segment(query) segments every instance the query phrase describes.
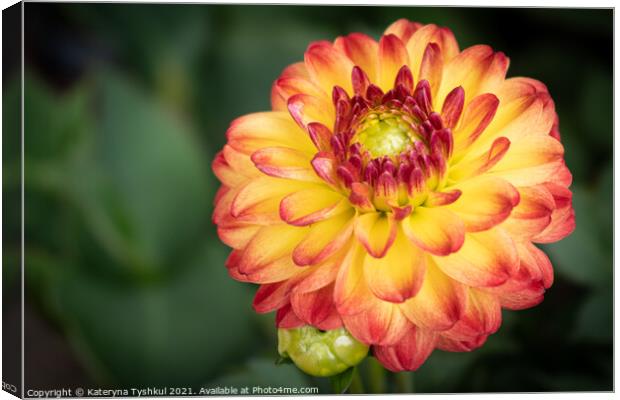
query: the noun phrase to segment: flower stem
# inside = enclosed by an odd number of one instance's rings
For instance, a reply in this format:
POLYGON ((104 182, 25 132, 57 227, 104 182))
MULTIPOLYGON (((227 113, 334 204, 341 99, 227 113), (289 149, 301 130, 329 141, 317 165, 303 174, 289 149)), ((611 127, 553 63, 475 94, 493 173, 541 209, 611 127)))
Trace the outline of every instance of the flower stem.
POLYGON ((368 373, 369 379, 370 393, 378 394, 385 393, 386 389, 385 375, 386 375, 384 367, 373 357, 368 357, 368 373))
POLYGON ((365 394, 365 392, 362 380, 358 368, 355 368, 354 370, 352 379, 348 391, 351 394, 365 394))
POLYGON ((414 393, 414 376, 412 372, 403 371, 396 374, 395 378, 397 391, 399 393, 414 393))

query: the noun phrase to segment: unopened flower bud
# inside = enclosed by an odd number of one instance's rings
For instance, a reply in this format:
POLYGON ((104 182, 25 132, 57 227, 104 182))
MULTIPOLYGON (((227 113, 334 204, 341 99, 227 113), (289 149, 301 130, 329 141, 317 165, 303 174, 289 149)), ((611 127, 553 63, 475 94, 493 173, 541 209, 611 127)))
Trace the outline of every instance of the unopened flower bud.
POLYGON ((324 377, 336 375, 360 363, 367 355, 369 347, 353 338, 347 330, 343 328, 326 331, 321 331, 311 326, 304 326, 299 328, 278 330, 278 351, 281 357, 290 358, 298 368, 310 375, 324 377))

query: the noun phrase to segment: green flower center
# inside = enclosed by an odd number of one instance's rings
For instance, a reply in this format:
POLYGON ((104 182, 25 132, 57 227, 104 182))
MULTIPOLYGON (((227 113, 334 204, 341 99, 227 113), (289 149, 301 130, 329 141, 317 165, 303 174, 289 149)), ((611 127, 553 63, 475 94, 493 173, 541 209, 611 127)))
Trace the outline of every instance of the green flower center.
POLYGON ((361 144, 365 150, 369 152, 373 158, 384 156, 395 156, 411 148, 416 137, 414 132, 410 125, 397 115, 389 114, 369 114, 359 128, 353 141, 361 144))

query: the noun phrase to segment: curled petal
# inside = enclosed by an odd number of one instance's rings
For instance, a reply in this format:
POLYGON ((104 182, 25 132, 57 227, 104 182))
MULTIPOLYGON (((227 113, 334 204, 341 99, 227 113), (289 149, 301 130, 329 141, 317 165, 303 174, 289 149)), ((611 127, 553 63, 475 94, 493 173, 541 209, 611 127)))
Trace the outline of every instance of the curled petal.
POLYGON ((249 155, 261 148, 265 147, 280 146, 289 147, 306 152, 310 154, 314 154, 315 150, 305 131, 299 128, 286 112, 265 112, 251 114, 238 118, 232 122, 226 133, 229 145, 236 150, 249 155))
POLYGON ((294 248, 292 256, 295 263, 301 266, 310 265, 314 265, 322 262, 342 248, 348 241, 352 233, 354 212, 350 210, 335 217, 313 224, 305 237, 294 248))
MULTIPOLYGON (((290 226, 285 224, 280 224, 261 227, 245 248, 238 262, 238 268, 240 273, 248 275, 268 268, 278 261, 285 257, 290 260, 290 249, 294 247, 307 233, 309 229, 290 226), (274 236, 280 240, 273 240, 274 236)), ((287 267, 286 261, 277 266, 287 267)))
POLYGON ((442 336, 457 341, 473 342, 482 337, 486 338, 490 334, 495 333, 499 328, 501 324, 501 307, 498 300, 495 296, 476 289, 470 288, 468 292, 467 306, 461 318, 450 330, 442 332, 442 336))
POLYGON ((412 22, 408 20, 403 18, 398 20, 393 23, 385 30, 384 35, 393 34, 400 38, 403 43, 407 43, 411 37, 416 31, 422 27, 422 24, 416 22, 412 22))
POLYGON ((364 274, 368 285, 373 294, 383 300, 396 303, 401 303, 417 294, 422 284, 426 270, 426 264, 424 254, 420 249, 410 243, 402 232, 399 232, 393 244, 384 257, 378 259, 368 254, 364 260, 364 274))
POLYGON ((462 194, 462 191, 457 189, 444 192, 433 192, 429 193, 424 205, 428 207, 435 207, 447 205, 451 204, 458 200, 462 194))
POLYGON ((505 232, 497 227, 487 231, 476 233, 467 233, 463 245, 459 251, 444 257, 433 257, 436 264, 450 277, 460 282, 473 287, 486 287, 497 286, 505 282, 509 277, 515 273, 519 265, 519 260, 513 239, 505 232))
POLYGON ((410 217, 404 219, 401 224, 404 234, 417 246, 435 255, 444 256, 459 250, 463 244, 465 233, 465 227, 462 220, 454 213, 442 207, 437 208, 417 207, 410 217))
POLYGON ((384 256, 396 238, 397 228, 396 222, 392 216, 382 213, 372 212, 361 215, 355 220, 354 230, 356 236, 366 249, 371 256, 379 258, 384 256))
POLYGON ((469 352, 476 349, 481 347, 486 341, 489 335, 482 335, 470 340, 456 340, 450 339, 440 334, 437 343, 437 348, 444 351, 451 352, 469 352))
POLYGON ((308 183, 291 180, 280 179, 267 176, 261 176, 247 182, 236 194, 232 202, 230 210, 231 215, 235 217, 239 217, 259 210, 266 211, 260 207, 263 205, 272 205, 274 201, 279 203, 282 198, 288 194, 296 190, 300 190, 308 187, 308 183))
POLYGON ((376 303, 365 312, 353 315, 341 315, 342 319, 346 328, 357 340, 368 345, 383 346, 393 345, 399 342, 407 333, 412 324, 407 320, 399 309, 397 305, 376 299, 370 301, 376 303))
MULTIPOLYGON (((292 278, 296 276, 301 272, 298 266, 293 263, 289 254, 287 254, 273 261, 256 267, 254 265, 250 271, 247 267, 244 271, 239 269, 240 262, 236 265, 227 263, 227 267, 232 276, 233 270, 236 270, 237 277, 241 276, 244 278, 239 280, 255 283, 265 284, 277 282, 292 278)), ((241 260, 244 254, 240 254, 239 259, 241 260)))
POLYGON ((541 232, 532 238, 534 242, 543 243, 548 243, 557 241, 569 235, 575 228, 575 216, 572 204, 572 194, 568 188, 554 183, 545 183, 544 186, 553 196, 556 206, 551 215, 551 221, 547 227, 541 232))
POLYGON ((364 183, 354 182, 351 186, 351 191, 349 199, 354 206, 363 211, 368 212, 374 211, 374 206, 371 200, 372 196, 372 188, 368 184, 364 183))
POLYGON ((326 187, 316 186, 303 189, 295 192, 283 198, 280 204, 280 216, 282 220, 292 225, 302 226, 309 225, 342 213, 351 209, 347 199, 340 194, 326 187))
POLYGON ((337 167, 337 161, 335 157, 331 153, 327 152, 318 152, 312 160, 311 164, 316 174, 321 178, 328 183, 333 186, 337 186, 338 182, 338 176, 336 171, 337 167))
POLYGON ((238 224, 230 226, 218 226, 217 231, 219 237, 225 244, 234 249, 243 249, 260 228, 258 225, 238 224))
POLYGON ((430 83, 432 96, 434 98, 437 94, 442 77, 444 63, 440 47, 435 43, 429 43, 426 48, 423 55, 418 76, 418 81, 426 80, 430 83))
POLYGON ((299 282, 295 288, 295 292, 308 292, 315 291, 328 285, 334 282, 341 265, 347 253, 348 249, 344 246, 338 253, 321 263, 307 267, 311 269, 305 278, 299 282))
POLYGON ((316 97, 305 94, 298 94, 288 98, 288 109, 290 114, 297 123, 302 129, 306 129, 308 124, 315 122, 328 126, 333 126, 335 119, 335 114, 332 107, 329 107, 329 102, 316 97))
POLYGON ((530 239, 541 232, 550 224, 552 217, 552 213, 555 208, 555 202, 553 197, 549 191, 541 184, 536 186, 519 188, 520 198, 520 202, 513 210, 510 217, 502 226, 510 232, 515 237, 530 239))
POLYGON ((408 371, 415 371, 423 364, 430 355, 436 346, 438 337, 436 333, 416 327, 411 327, 410 331, 404 335, 403 339, 393 346, 374 346, 374 354, 381 363, 388 369, 393 372, 408 371))
POLYGON ((545 289, 549 288, 553 283, 553 269, 550 261, 546 254, 532 243, 526 242, 517 245, 517 247, 520 259, 520 269, 526 270, 528 278, 534 281, 540 281, 545 289))
POLYGON ((306 323, 322 330, 329 330, 336 329, 342 326, 342 322, 333 302, 333 285, 329 285, 315 291, 309 292, 300 292, 294 291, 290 299, 292 308, 297 316, 306 323))
POLYGON ((493 93, 497 91, 503 82, 508 65, 508 60, 503 53, 494 53, 490 47, 485 45, 475 45, 464 50, 445 65, 442 82, 437 96, 442 99, 455 87, 460 85, 464 88, 465 94, 465 104, 469 103, 471 99, 482 93, 493 93))
POLYGON ((346 55, 336 49, 328 42, 316 42, 310 45, 305 53, 304 58, 305 64, 312 81, 317 83, 327 95, 331 93, 334 86, 342 86, 348 93, 352 93, 350 77, 354 64, 346 55))
POLYGON ((272 104, 276 104, 278 111, 287 111, 287 107, 288 99, 293 96, 299 94, 305 94, 325 100, 328 100, 323 90, 307 78, 293 77, 281 77, 275 81, 272 90, 272 104))
MULTIPOLYGON (((429 43, 435 43, 439 46, 444 62, 452 60, 458 53, 458 45, 451 31, 446 28, 441 28, 433 24, 429 24, 422 27, 416 31, 406 43, 406 47, 410 58, 412 71, 417 74, 423 61, 424 53, 429 43)), ((420 80, 418 76, 414 76, 417 82, 420 80)), ((453 85, 452 88, 456 87, 458 85, 453 85)), ((440 98, 444 99, 445 94, 440 98)))
POLYGON ((455 153, 461 152, 469 147, 473 143, 489 124, 492 120, 499 106, 499 99, 493 94, 488 93, 480 95, 475 98, 468 104, 461 121, 454 131, 455 149, 455 153))
POLYGON ((498 110, 493 120, 479 138, 472 150, 472 155, 477 155, 478 149, 486 149, 492 141, 501 136, 508 138, 512 143, 526 136, 548 136, 556 120, 555 108, 546 89, 537 84, 532 84, 530 79, 522 78, 512 78, 505 81, 501 89, 496 93, 502 106, 498 110))
POLYGON ((268 147, 256 151, 252 154, 251 159, 255 166, 262 172, 270 176, 298 180, 313 182, 322 182, 311 168, 307 155, 297 150, 284 147, 268 147))
POLYGON ((396 76, 403 65, 408 65, 409 59, 406 49, 400 39, 394 35, 387 35, 382 37, 379 43, 379 53, 377 69, 377 85, 385 92, 393 87, 396 76))
POLYGON ((353 33, 347 36, 337 38, 334 44, 334 47, 339 50, 349 58, 367 74, 371 80, 375 80, 376 76, 376 62, 379 46, 377 42, 369 36, 359 33, 353 33))
POLYGON ((266 313, 286 306, 289 302, 290 294, 295 282, 296 281, 290 279, 284 281, 266 284, 260 286, 255 295, 253 302, 253 307, 257 313, 266 313))
POLYGON ((234 170, 231 166, 226 160, 223 154, 223 151, 219 151, 216 155, 212 163, 212 169, 214 173, 221 183, 226 186, 230 187, 234 187, 243 184, 248 177, 234 170))
POLYGON ((512 142, 509 150, 499 162, 487 172, 489 174, 500 177, 510 182, 516 186, 531 186, 555 180, 557 173, 565 168, 563 160, 564 149, 561 143, 550 136, 528 136, 512 142))
POLYGON ((504 137, 498 137, 492 144, 488 151, 470 160, 463 160, 450 169, 450 179, 457 181, 463 180, 483 174, 497 164, 504 156, 507 152, 510 146, 510 141, 504 137))
POLYGON ((401 305, 401 309, 407 318, 412 321, 415 325, 436 331, 441 331, 449 329, 460 319, 465 310, 467 298, 467 290, 465 286, 452 279, 443 273, 434 263, 431 258, 427 258, 427 273, 422 286, 418 294, 401 305))
POLYGON ((462 87, 458 86, 448 93, 445 99, 443 104, 441 113, 442 121, 447 128, 453 129, 457 124, 461 116, 464 105, 464 91, 462 87))
POLYGON ((504 221, 509 216, 513 209, 520 201, 519 193, 514 186, 502 179, 491 177, 483 176, 460 183, 454 187, 463 192, 458 200, 451 204, 445 207, 455 213, 462 219, 465 224, 466 229, 470 232, 486 230, 504 221))
POLYGON ((278 328, 289 329, 297 328, 305 325, 305 322, 300 319, 294 312, 290 304, 287 304, 277 310, 276 317, 276 325, 278 328))
MULTIPOLYGON (((290 65, 284 69, 279 78, 290 78, 303 79, 308 80, 309 76, 303 62, 299 62, 290 65)), ((277 79, 272 86, 271 95, 271 103, 273 111, 287 111, 287 98, 283 97, 276 86, 277 79)))
POLYGON ((366 344, 375 344, 390 345, 399 341, 409 328, 411 324, 405 317, 395 304, 383 301, 374 296, 366 283, 363 268, 363 259, 366 254, 361 246, 354 241, 343 262, 334 285, 334 301, 348 331, 358 340, 366 344))
POLYGON ((326 152, 331 150, 331 146, 330 142, 333 134, 329 128, 322 124, 314 122, 310 122, 307 126, 308 133, 313 143, 316 147, 319 152, 326 152))
POLYGON ((363 269, 363 261, 366 254, 361 245, 354 239, 343 261, 337 275, 334 290, 334 299, 338 310, 341 315, 353 315, 365 312, 375 303, 375 298, 369 290, 365 280, 363 269))

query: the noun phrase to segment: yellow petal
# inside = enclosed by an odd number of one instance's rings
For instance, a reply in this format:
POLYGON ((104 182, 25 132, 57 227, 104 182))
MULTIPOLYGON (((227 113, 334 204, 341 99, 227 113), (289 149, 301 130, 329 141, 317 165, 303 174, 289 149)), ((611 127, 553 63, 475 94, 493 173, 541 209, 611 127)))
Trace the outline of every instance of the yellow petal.
POLYGON ((392 216, 382 213, 370 212, 362 215, 356 218, 354 229, 358 239, 372 256, 379 258, 384 256, 392 244, 396 236, 397 230, 397 225, 392 216))
POLYGON ((411 215, 403 220, 401 224, 404 234, 417 246, 424 250, 436 255, 447 255, 459 250, 463 243, 465 235, 465 227, 462 220, 454 213, 442 207, 433 208, 423 207, 416 207, 411 215))
POLYGON ((364 273, 368 286, 375 296, 383 300, 396 303, 401 303, 416 295, 422 284, 426 269, 424 253, 410 242, 403 233, 399 232, 393 244, 383 258, 376 258, 368 254, 364 260, 364 273))
POLYGON ((504 231, 496 227, 488 231, 466 234, 464 243, 459 251, 444 257, 433 257, 436 264, 450 277, 469 286, 478 287, 496 286, 503 283, 518 269, 519 259, 514 243, 509 235, 504 231))
POLYGON ((401 309, 404 313, 415 325, 434 330, 446 330, 451 328, 461 317, 466 307, 467 295, 466 287, 450 278, 441 271, 429 257, 427 260, 427 273, 422 286, 418 294, 401 305, 401 309))

